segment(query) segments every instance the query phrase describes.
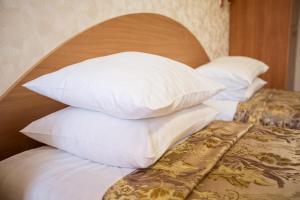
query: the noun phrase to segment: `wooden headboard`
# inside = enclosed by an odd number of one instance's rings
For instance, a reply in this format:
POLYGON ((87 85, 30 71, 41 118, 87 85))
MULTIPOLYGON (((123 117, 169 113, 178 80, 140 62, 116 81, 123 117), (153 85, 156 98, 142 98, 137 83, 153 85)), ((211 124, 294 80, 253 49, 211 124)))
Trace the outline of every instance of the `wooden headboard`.
POLYGON ((0 160, 25 150, 39 146, 41 144, 32 140, 18 132, 31 122, 39 118, 64 107, 64 105, 55 101, 32 92, 22 87, 22 84, 28 81, 47 73, 55 71, 65 66, 72 64, 91 58, 124 51, 138 51, 156 54, 164 56, 184 63, 192 67, 196 67, 209 61, 208 57, 200 43, 197 40, 184 26, 173 20, 162 15, 145 13, 141 13, 122 16, 101 23, 81 33, 62 44, 29 70, 26 74, 11 87, 8 92, 0 98, 0 160))

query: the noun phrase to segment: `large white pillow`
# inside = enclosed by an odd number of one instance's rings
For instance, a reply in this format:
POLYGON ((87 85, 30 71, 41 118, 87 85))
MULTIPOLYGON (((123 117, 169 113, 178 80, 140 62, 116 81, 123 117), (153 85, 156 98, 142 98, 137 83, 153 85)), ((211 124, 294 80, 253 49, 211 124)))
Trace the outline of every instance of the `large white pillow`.
POLYGON ((209 78, 223 85, 228 89, 242 89, 247 87, 252 84, 255 78, 260 75, 266 72, 269 68, 267 65, 260 61, 252 58, 240 56, 226 56, 214 60, 209 63, 199 67, 196 70, 197 73, 201 75, 209 78))
POLYGON ((152 164, 171 146, 184 138, 201 129, 214 120, 218 113, 218 111, 204 105, 199 105, 194 107, 177 112, 167 116, 155 118, 135 120, 128 120, 115 118, 99 112, 70 107, 58 111, 33 122, 23 129, 21 132, 34 139, 41 142, 58 148, 83 158, 108 165, 135 168, 142 168, 147 167, 152 164))
POLYGON ((228 100, 242 102, 247 100, 250 98, 267 83, 267 82, 259 78, 256 78, 250 86, 246 88, 233 90, 227 89, 226 89, 212 97, 211 99, 218 100, 228 100))
POLYGON ((23 85, 31 90, 66 104, 73 106, 102 112, 119 118, 130 119, 137 119, 161 116, 169 114, 181 109, 197 105, 210 97, 224 87, 204 77, 195 75, 194 70, 186 65, 167 58, 156 55, 138 52, 125 52, 87 60, 64 68, 57 71, 40 77, 23 85))

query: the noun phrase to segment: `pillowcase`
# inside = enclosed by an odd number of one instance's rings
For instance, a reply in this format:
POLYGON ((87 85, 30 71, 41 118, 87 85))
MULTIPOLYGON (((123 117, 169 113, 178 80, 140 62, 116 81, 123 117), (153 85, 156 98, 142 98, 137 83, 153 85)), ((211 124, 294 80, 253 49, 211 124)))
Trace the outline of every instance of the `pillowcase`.
POLYGON ((216 118, 216 120, 231 121, 234 119, 234 116, 236 112, 237 108, 237 107, 239 103, 238 101, 224 100, 216 100, 210 99, 205 101, 202 103, 213 108, 219 111, 220 112, 216 118))
POLYGON ((256 78, 252 84, 247 88, 244 96, 245 97, 244 100, 245 101, 252 97, 255 93, 267 84, 267 82, 259 78, 256 78))
POLYGON ((228 89, 236 90, 245 88, 252 84, 255 78, 260 75, 264 73, 268 70, 268 66, 262 62, 252 58, 240 56, 226 56, 214 60, 209 63, 199 67, 196 70, 197 73, 204 76, 209 78, 223 85, 228 89))
POLYGON ((218 100, 228 100, 237 101, 239 102, 248 100, 250 98, 267 83, 267 82, 259 78, 256 78, 252 84, 247 88, 246 88, 235 90, 226 89, 212 97, 211 99, 218 100))
POLYGON ((183 110, 167 116, 156 118, 133 120, 118 119, 99 112, 70 107, 61 110, 51 114, 33 122, 23 129, 21 132, 34 139, 41 142, 61 149, 78 156, 84 158, 100 163, 114 166, 136 168, 144 168, 149 166, 155 162, 169 147, 186 137, 208 125, 217 115, 218 111, 204 105, 197 106, 183 110))
POLYGON ((166 115, 181 109, 191 107, 199 104, 213 95, 224 87, 204 77, 195 75, 194 70, 186 65, 164 57, 140 52, 125 52, 87 60, 61 69, 57 71, 40 77, 23 85, 25 87, 36 92, 66 104, 73 106, 102 112, 119 118, 128 119, 137 119, 155 117, 166 115))

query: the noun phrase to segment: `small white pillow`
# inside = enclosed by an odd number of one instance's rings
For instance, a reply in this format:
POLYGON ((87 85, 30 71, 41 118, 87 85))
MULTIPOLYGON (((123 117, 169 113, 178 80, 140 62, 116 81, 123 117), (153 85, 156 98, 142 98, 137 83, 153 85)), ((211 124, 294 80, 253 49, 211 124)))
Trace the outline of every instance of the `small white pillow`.
POLYGON ((255 93, 263 87, 267 82, 259 78, 256 78, 252 84, 247 88, 240 89, 234 90, 226 89, 212 97, 211 99, 218 100, 229 100, 241 102, 245 101, 252 97, 255 93))
POLYGON ((262 62, 252 58, 240 56, 226 56, 214 60, 209 63, 199 67, 196 70, 198 74, 202 75, 211 79, 223 85, 227 88, 234 89, 241 89, 247 87, 252 84, 255 78, 260 75, 264 73, 268 70, 268 66, 262 62))
POLYGON ((124 52, 88 60, 64 68, 57 71, 40 77, 23 85, 31 90, 71 106, 89 109, 102 112, 119 118, 130 119, 137 119, 161 116, 169 114, 181 109, 197 105, 210 97, 225 87, 204 77, 195 75, 194 70, 186 65, 167 58, 156 55, 138 52, 124 52))
MULTIPOLYGON (((259 78, 256 78, 252 84, 247 88, 244 96, 245 97, 244 100, 245 101, 249 99, 259 90, 267 84, 267 82, 259 78)), ((241 99, 242 101, 242 98, 241 99)))
POLYGON ((34 139, 41 142, 58 148, 83 158, 104 164, 115 166, 135 168, 144 168, 149 166, 155 162, 169 147, 186 137, 208 125, 217 115, 218 111, 204 105, 197 106, 183 110, 167 116, 156 118, 136 120, 127 120, 115 118, 98 112, 70 107, 61 110, 51 114, 33 122, 23 129, 21 132, 34 139))

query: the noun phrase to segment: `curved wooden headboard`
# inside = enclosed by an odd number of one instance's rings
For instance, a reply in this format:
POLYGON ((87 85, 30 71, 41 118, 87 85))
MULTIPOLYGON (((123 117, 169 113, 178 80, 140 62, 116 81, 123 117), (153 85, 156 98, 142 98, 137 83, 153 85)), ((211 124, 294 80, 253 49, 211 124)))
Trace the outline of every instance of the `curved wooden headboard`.
POLYGON ((122 16, 101 23, 79 34, 58 47, 29 70, 6 94, 1 97, 0 104, 0 160, 25 150, 41 145, 18 132, 31 122, 39 118, 64 107, 64 105, 50 99, 34 93, 22 87, 23 83, 38 77, 44 74, 52 72, 68 65, 73 64, 91 58, 124 51, 138 51, 156 54, 164 56, 184 63, 192 67, 196 67, 209 61, 208 57, 200 43, 197 40, 184 26, 173 20, 162 15, 146 13, 141 13, 122 16))

